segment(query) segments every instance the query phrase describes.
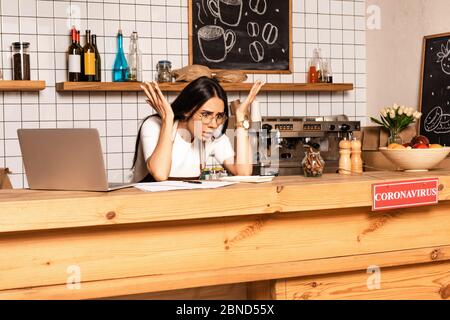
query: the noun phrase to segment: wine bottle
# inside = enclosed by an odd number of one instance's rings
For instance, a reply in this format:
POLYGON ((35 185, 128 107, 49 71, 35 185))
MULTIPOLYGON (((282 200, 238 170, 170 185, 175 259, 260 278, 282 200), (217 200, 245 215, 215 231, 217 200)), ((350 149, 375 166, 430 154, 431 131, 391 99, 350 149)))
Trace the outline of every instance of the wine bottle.
POLYGON ((92 35, 92 45, 94 46, 95 52, 95 70, 96 72, 95 77, 95 81, 100 82, 101 82, 101 59, 97 45, 97 37, 96 35, 92 35))
POLYGON ((81 40, 80 30, 78 30, 77 33, 77 43, 76 43, 77 45, 81 52, 82 50, 83 52, 83 47, 81 46, 81 42, 80 38, 81 40))
POLYGON ((77 33, 77 40, 76 44, 78 48, 81 53, 81 60, 80 65, 81 63, 81 68, 80 81, 84 81, 84 61, 83 52, 83 48, 81 45, 81 39, 80 30, 78 30, 77 33))
POLYGON ((74 26, 71 31, 71 36, 72 42, 68 49, 67 59, 68 73, 68 81, 72 82, 76 82, 81 81, 81 64, 82 52, 77 44, 77 39, 78 35, 77 31, 74 26))
POLYGON ((86 30, 86 43, 83 49, 84 72, 84 81, 88 81, 91 82, 95 81, 96 72, 95 67, 95 49, 92 44, 91 41, 91 34, 90 30, 86 30))
POLYGON ((113 68, 113 81, 116 82, 121 82, 128 81, 129 75, 129 67, 126 60, 123 49, 123 37, 122 30, 120 29, 118 30, 117 39, 117 43, 118 49, 115 60, 113 68))

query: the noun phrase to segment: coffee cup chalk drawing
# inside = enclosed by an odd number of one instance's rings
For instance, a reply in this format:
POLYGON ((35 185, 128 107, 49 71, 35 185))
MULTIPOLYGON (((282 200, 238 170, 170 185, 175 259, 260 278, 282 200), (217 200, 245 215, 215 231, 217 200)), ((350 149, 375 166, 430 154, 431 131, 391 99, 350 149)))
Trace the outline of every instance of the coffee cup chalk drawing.
POLYGON ((445 74, 450 75, 450 39, 449 39, 446 46, 445 47, 442 43, 441 48, 441 52, 439 52, 437 53, 438 59, 437 63, 441 63, 442 70, 445 74))
POLYGON ((212 15, 220 20, 220 22, 228 26, 238 26, 241 21, 243 5, 243 0, 208 0, 207 4, 210 11, 212 15))
POLYGON ((236 41, 236 37, 235 33, 231 30, 224 30, 222 27, 210 25, 201 28, 198 32, 198 40, 201 51, 203 56, 207 61, 216 63, 224 61, 226 59, 227 55, 234 46, 236 41))
POLYGON ((198 2, 196 3, 197 9, 197 17, 199 22, 203 24, 205 23, 202 18, 201 15, 202 15, 202 11, 203 9, 203 13, 207 16, 207 14, 203 6, 203 5, 198 2))

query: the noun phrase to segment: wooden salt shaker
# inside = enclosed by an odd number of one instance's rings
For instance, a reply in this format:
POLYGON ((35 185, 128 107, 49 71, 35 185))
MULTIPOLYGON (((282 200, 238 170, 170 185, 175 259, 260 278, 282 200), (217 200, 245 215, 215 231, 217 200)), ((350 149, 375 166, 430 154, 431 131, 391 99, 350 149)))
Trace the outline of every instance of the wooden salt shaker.
POLYGON ((354 138, 351 143, 351 150, 352 148, 351 155, 351 169, 352 173, 358 174, 362 174, 363 172, 363 167, 361 153, 361 141, 360 141, 355 138, 354 138))
POLYGON ((339 162, 339 174, 344 175, 351 175, 352 171, 351 158, 351 150, 352 146, 350 141, 345 138, 339 143, 340 152, 339 150, 340 155, 339 162))

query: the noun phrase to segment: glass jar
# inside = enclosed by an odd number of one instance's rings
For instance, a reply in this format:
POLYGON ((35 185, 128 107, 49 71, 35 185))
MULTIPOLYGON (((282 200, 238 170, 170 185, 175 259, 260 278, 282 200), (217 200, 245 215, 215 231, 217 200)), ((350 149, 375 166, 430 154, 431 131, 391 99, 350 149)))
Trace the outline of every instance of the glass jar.
POLYGON ((333 83, 333 76, 331 62, 329 59, 324 59, 323 62, 323 69, 322 78, 323 76, 322 82, 327 83, 333 83))
POLYGON ((309 145, 305 145, 305 156, 301 163, 305 178, 306 177, 321 177, 323 174, 325 163, 323 159, 320 154, 319 147, 315 148, 309 145))
POLYGON ((12 58, 13 80, 30 80, 30 56, 29 49, 30 43, 26 42, 13 42, 12 45, 12 58))
POLYGON ((157 67, 157 82, 160 83, 168 82, 172 82, 171 66, 171 62, 166 60, 163 60, 158 62, 157 67))

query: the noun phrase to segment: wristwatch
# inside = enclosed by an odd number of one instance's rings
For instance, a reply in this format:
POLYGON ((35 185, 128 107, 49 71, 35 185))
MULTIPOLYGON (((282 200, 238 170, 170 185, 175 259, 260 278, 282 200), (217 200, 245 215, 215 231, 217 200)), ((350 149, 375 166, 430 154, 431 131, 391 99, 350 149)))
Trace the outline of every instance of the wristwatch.
POLYGON ((243 129, 248 130, 250 127, 250 123, 246 115, 244 119, 245 120, 239 121, 237 121, 236 124, 236 128, 245 128, 243 129))

